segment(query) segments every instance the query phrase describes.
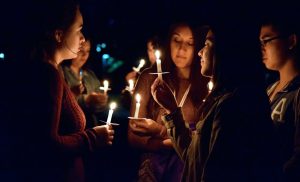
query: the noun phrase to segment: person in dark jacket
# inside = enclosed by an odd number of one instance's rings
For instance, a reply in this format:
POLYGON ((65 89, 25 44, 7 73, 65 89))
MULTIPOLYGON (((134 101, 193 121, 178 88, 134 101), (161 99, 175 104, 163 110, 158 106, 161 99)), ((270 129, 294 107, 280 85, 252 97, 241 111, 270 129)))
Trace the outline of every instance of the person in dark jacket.
POLYGON ((276 126, 276 130, 278 135, 278 139, 280 155, 280 160, 285 180, 290 181, 300 181, 300 116, 300 76, 299 47, 299 33, 296 22, 291 18, 286 19, 282 16, 278 17, 270 17, 262 23, 259 40, 260 38, 263 61, 267 69, 275 71, 279 73, 279 79, 270 85, 267 91, 271 105, 271 116, 273 121, 276 126))
POLYGON ((274 140, 273 125, 269 114, 270 110, 268 102, 268 98, 264 90, 262 63, 255 51, 259 51, 259 43, 253 41, 258 34, 258 27, 251 24, 245 24, 242 22, 226 22, 226 25, 218 24, 211 26, 207 34, 205 45, 198 53, 201 58, 201 74, 213 80, 214 85, 212 90, 200 108, 200 118, 192 135, 189 134, 189 130, 183 126, 183 114, 181 108, 177 107, 176 101, 167 84, 157 79, 152 86, 152 94, 157 103, 164 108, 168 114, 163 116, 163 120, 173 144, 178 154, 185 163, 182 181, 201 181, 205 182, 234 181, 240 182, 255 181, 273 181, 277 178, 272 176, 276 171, 276 164, 274 148, 274 140), (250 32, 245 37, 243 30, 250 32))

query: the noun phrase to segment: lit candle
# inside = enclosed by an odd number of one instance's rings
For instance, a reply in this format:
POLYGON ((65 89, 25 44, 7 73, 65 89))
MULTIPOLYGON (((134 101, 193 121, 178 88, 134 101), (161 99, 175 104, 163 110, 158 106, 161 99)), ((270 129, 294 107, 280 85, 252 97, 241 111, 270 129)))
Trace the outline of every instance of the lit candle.
POLYGON ((138 67, 133 67, 133 69, 135 72, 139 72, 141 68, 145 65, 145 60, 143 59, 141 59, 139 63, 138 67))
POLYGON ((160 55, 160 51, 158 50, 155 51, 156 60, 157 68, 158 77, 161 81, 162 79, 162 71, 161 64, 160 55))
POLYGON ((118 106, 117 105, 115 102, 112 102, 110 105, 110 109, 108 115, 108 117, 106 123, 108 125, 112 124, 111 123, 111 121, 114 109, 118 106))
POLYGON ((84 70, 80 69, 79 76, 79 81, 81 85, 82 83, 83 75, 83 71, 84 70))
POLYGON ((135 109, 134 118, 138 118, 139 111, 140 107, 140 102, 141 98, 140 94, 136 94, 135 98, 136 100, 136 105, 135 109))
POLYGON ((129 86, 129 91, 132 92, 134 88, 134 81, 135 80, 132 79, 128 80, 129 86))
POLYGON ((208 83, 207 88, 208 86, 208 92, 210 93, 212 90, 214 85, 211 79, 208 83))
POLYGON ((105 95, 106 93, 107 95, 107 90, 109 90, 109 82, 106 80, 104 80, 103 85, 105 86, 99 88, 101 89, 99 90, 103 90, 105 95))

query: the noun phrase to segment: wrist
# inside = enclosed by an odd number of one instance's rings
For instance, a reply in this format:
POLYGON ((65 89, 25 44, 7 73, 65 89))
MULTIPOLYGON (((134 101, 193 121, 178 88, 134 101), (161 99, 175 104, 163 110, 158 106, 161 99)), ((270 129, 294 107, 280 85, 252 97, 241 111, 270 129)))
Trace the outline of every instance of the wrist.
POLYGON ((170 121, 175 119, 174 118, 178 113, 178 111, 179 113, 181 109, 182 108, 178 107, 176 108, 171 111, 166 115, 164 116, 166 121, 170 121))

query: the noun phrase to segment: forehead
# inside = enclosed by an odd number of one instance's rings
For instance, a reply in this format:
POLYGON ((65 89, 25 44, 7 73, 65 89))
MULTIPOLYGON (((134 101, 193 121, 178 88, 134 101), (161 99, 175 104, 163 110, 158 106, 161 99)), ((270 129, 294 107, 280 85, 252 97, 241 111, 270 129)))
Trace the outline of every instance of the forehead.
POLYGON ((264 25, 261 27, 260 36, 260 37, 264 37, 276 35, 280 32, 272 25, 264 25))
POLYGON ((183 26, 179 26, 175 28, 173 32, 173 36, 178 36, 190 38, 192 39, 193 38, 193 34, 191 28, 187 26, 181 25, 183 26))
POLYGON ((83 18, 81 13, 79 9, 80 8, 77 8, 75 18, 73 23, 70 28, 77 28, 82 26, 83 24, 83 18))
POLYGON ((212 31, 210 30, 209 30, 206 36, 206 40, 208 40, 213 41, 214 39, 214 35, 212 31))

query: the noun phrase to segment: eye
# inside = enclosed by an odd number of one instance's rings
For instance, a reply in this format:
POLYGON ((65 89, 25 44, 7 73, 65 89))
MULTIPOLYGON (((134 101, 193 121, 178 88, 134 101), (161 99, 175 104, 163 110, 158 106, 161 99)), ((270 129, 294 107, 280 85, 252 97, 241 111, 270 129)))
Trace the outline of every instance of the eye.
POLYGON ((194 42, 188 42, 189 47, 190 46, 194 46, 194 42))

